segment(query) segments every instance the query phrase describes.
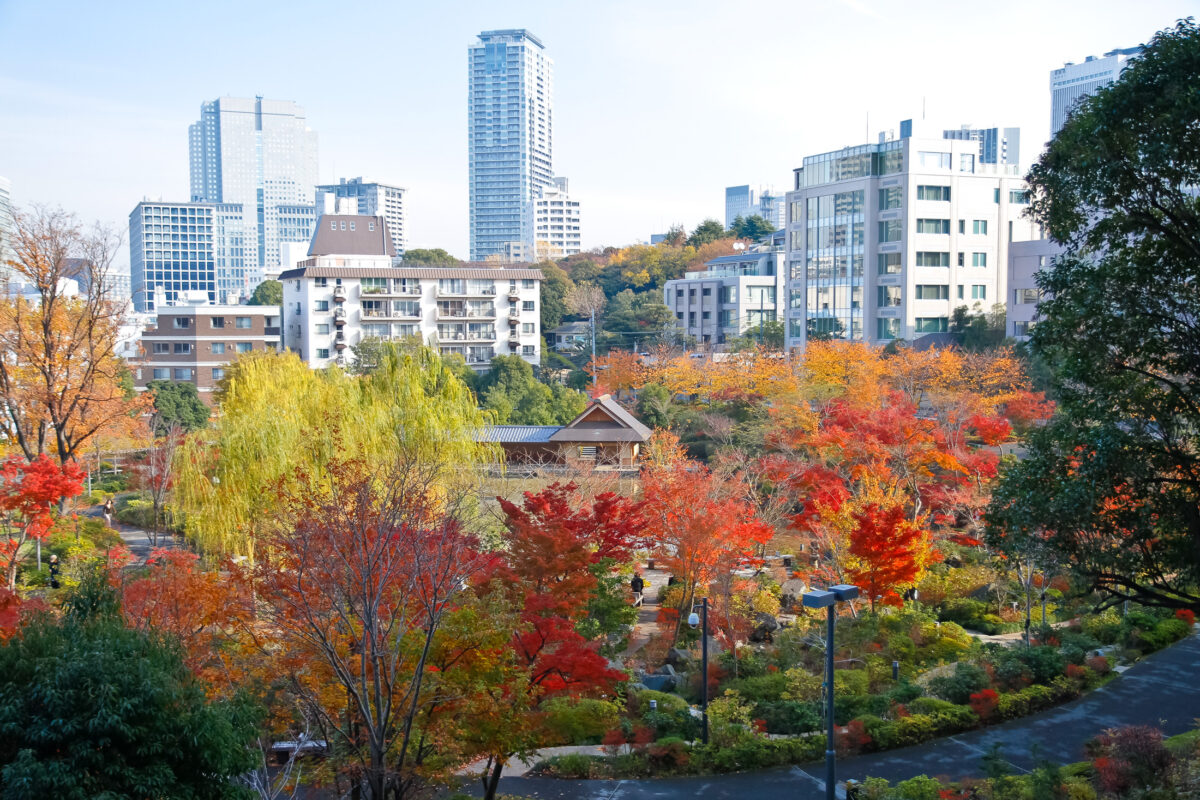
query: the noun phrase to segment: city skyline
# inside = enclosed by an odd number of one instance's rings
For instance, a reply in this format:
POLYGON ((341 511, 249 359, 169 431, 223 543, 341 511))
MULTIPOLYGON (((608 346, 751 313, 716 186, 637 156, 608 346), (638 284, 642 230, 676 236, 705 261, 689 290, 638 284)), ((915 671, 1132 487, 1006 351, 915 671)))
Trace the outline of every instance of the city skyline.
MULTIPOLYGON (((670 3, 652 9, 621 2, 571 11, 548 3, 524 3, 499 12, 481 3, 460 3, 453 9, 383 10, 367 31, 356 14, 317 22, 293 20, 282 27, 294 34, 309 30, 334 39, 351 30, 368 45, 394 28, 386 22, 397 14, 423 34, 406 49, 369 64, 391 70, 386 98, 375 84, 294 68, 294 36, 264 43, 258 34, 220 27, 220 5, 172 23, 199 40, 222 33, 223 59, 193 70, 155 70, 179 45, 144 36, 170 12, 145 3, 131 26, 132 12, 113 14, 72 3, 73 14, 12 0, 0 4, 0 107, 0 174, 12 180, 15 203, 49 202, 118 226, 144 196, 178 202, 188 196, 187 128, 198 104, 219 95, 268 97, 295 101, 307 111, 308 125, 322 137, 318 184, 350 175, 408 187, 409 247, 444 247, 462 258, 468 256, 468 172, 462 51, 482 29, 527 28, 552 45, 557 83, 556 155, 589 211, 584 248, 643 240, 677 222, 692 227, 705 217, 721 218, 723 187, 745 183, 784 186, 804 155, 865 143, 921 112, 947 127, 1013 125, 1023 128, 1022 169, 1027 168, 1049 135, 1051 69, 1117 48, 1133 47, 1190 10, 1182 3, 1038 6, 1029 3, 1009 9, 960 9, 951 20, 940 20, 936 3, 897 8, 860 0, 812 10, 765 3, 744 34, 700 8, 670 3), (61 45, 50 55, 31 50, 32 31, 53 23, 61 45), (938 45, 898 49, 887 43, 899 33, 938 45), (798 91, 805 75, 825 76, 838 69, 838 88, 822 77, 798 91), (729 62, 730 48, 753 51, 743 67, 729 62), (986 26, 995 33, 984 41, 961 33, 986 26), (90 45, 99 37, 108 44, 98 57, 90 45)), ((254 20, 263 24, 272 15, 254 9, 254 20)))

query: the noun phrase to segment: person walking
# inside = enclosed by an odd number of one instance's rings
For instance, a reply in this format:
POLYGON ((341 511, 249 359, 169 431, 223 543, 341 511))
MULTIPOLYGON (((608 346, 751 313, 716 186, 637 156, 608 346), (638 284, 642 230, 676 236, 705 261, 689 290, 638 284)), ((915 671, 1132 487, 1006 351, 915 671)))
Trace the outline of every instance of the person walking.
POLYGON ((105 502, 103 506, 103 511, 107 527, 112 528, 113 522, 113 517, 115 506, 112 498, 110 497, 105 502))
POLYGON ((643 592, 645 583, 639 572, 635 574, 631 581, 631 587, 633 595, 633 605, 637 607, 643 604, 643 592))
POLYGON ((57 554, 51 554, 49 558, 49 562, 50 584, 51 588, 56 589, 60 588, 59 577, 60 566, 57 554))

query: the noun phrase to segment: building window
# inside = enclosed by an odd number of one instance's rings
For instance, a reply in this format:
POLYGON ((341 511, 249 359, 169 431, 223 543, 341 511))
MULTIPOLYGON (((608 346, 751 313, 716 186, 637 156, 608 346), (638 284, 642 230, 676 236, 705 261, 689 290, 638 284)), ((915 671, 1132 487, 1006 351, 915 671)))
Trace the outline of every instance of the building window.
POLYGON ((941 267, 949 267, 950 263, 949 252, 925 251, 918 251, 916 254, 916 266, 941 267))
POLYGON ((315 324, 315 333, 319 335, 326 335, 330 333, 330 325, 327 323, 320 324, 315 324))
POLYGON ((225 372, 224 368, 214 367, 212 370, 212 378, 214 381, 223 379, 225 372))
POLYGON ((893 242, 902 240, 903 230, 901 221, 897 220, 891 221, 882 221, 878 223, 879 229, 879 242, 893 242))
POLYGON ((900 319, 877 319, 877 339, 888 340, 898 338, 900 331, 900 319))
POLYGON ((897 253, 889 254, 878 254, 878 274, 897 274, 901 272, 901 254, 897 253))
POLYGON ((675 293, 676 295, 676 299, 682 299, 684 296, 684 290, 680 288, 677 288, 675 293))
POLYGON ((701 320, 709 320, 711 317, 711 312, 707 310, 701 311, 701 320))
POLYGON ((962 251, 957 254, 957 266, 962 267, 965 265, 965 255, 962 251))
POLYGON ((387 277, 364 277, 361 281, 361 293, 366 294, 380 294, 386 292, 387 288, 387 277))
POLYGON ((951 153, 943 152, 919 151, 919 162, 921 167, 929 169, 942 169, 949 170, 951 167, 951 153))
POLYGON ((973 233, 977 235, 986 235, 988 231, 988 220, 973 220, 973 233))
POLYGON ((1014 321, 1013 326, 1013 335, 1023 337, 1029 335, 1034 323, 1027 321, 1014 321))
POLYGON ((325 277, 319 277, 314 279, 314 286, 321 288, 326 288, 328 285, 328 279, 325 277))
POLYGON ((369 227, 369 231, 373 232, 375 229, 375 224, 374 222, 370 222, 368 223, 369 227))
POLYGON ((1039 302, 1041 294, 1039 289, 1031 289, 1025 288, 1014 290, 1015 304, 1020 305, 1035 304, 1039 302))
POLYGON ((1009 196, 1009 202, 1016 204, 1028 204, 1030 193, 1024 189, 1020 191, 1010 191, 1009 196))
POLYGON ((252 326, 252 321, 251 317, 236 317, 235 322, 235 327, 238 329, 250 329, 252 326))
POLYGON ((986 285, 980 285, 976 284, 971 286, 972 290, 971 295, 972 299, 981 300, 986 299, 986 285))
POLYGON ((682 321, 684 317, 684 312, 676 312, 676 314, 677 320, 682 321))
POLYGON ((711 296, 711 288, 702 288, 702 297, 707 297, 711 296))
POLYGON ((352 220, 349 224, 349 230, 351 231, 355 231, 356 227, 356 223, 352 220))
POLYGON ((944 300, 949 299, 949 286, 937 284, 931 285, 919 285, 915 286, 915 299, 944 300))
POLYGON ((531 289, 535 288, 535 279, 526 278, 522 280, 522 289, 531 289))
POLYGON ((330 350, 327 348, 316 348, 316 357, 319 359, 328 359, 330 356, 330 350))
POLYGON ((916 317, 914 330, 918 333, 929 333, 944 332, 948 331, 948 317, 916 317))
POLYGON ((153 354, 169 354, 170 350, 170 343, 163 343, 155 342, 153 345, 153 354))
POLYGON ((688 313, 688 322, 689 326, 693 326, 696 324, 695 313, 696 312, 692 311, 688 313))
POLYGON ((223 329, 225 326, 225 321, 224 317, 212 317, 210 320, 210 324, 211 328, 216 329, 223 329))
POLYGON ((521 329, 522 335, 531 335, 535 333, 535 327, 534 323, 522 323, 521 329))
POLYGON ((177 329, 186 329, 191 327, 191 319, 186 317, 173 317, 173 327, 177 329))
POLYGON ((888 287, 882 286, 878 288, 878 306, 883 307, 900 306, 902 302, 902 291, 900 287, 888 287))
POLYGON ((522 302, 522 310, 525 311, 531 312, 535 310, 535 302, 533 301, 527 300, 522 302))
POLYGON ((900 208, 902 204, 902 189, 898 187, 879 189, 879 210, 886 210, 900 208))
POLYGON ((237 342, 236 345, 236 353, 247 353, 253 351, 253 344, 250 342, 237 342))
POLYGON ((174 380, 181 381, 190 381, 192 378, 193 370, 189 368, 175 368, 173 372, 174 380))
POLYGON ((325 300, 316 300, 315 303, 315 310, 319 312, 325 312, 329 311, 329 301, 325 300))
POLYGON ((174 354, 188 354, 192 353, 192 343, 174 343, 173 350, 174 354))
POLYGON ((957 299, 964 299, 964 285, 957 285, 957 299))
POLYGON ((170 380, 170 370, 167 368, 155 368, 153 371, 153 380, 170 380))
POLYGON ((224 342, 216 342, 211 344, 211 352, 214 354, 224 354, 226 346, 224 342))
POLYGON ((950 234, 950 219, 918 219, 916 223, 916 232, 919 234, 950 234))
POLYGON ((522 345, 522 356, 531 356, 535 355, 535 346, 531 345, 522 345))
POLYGON ((947 186, 933 185, 919 185, 917 188, 917 200, 948 202, 951 198, 951 187, 947 186))
POLYGON ((336 231, 337 229, 337 222, 335 221, 331 221, 331 230, 336 231))
POLYGON ((966 173, 973 173, 975 168, 975 154, 960 154, 960 164, 959 171, 966 173))
POLYGON ((972 265, 976 267, 987 267, 987 253, 976 252, 972 254, 972 265))

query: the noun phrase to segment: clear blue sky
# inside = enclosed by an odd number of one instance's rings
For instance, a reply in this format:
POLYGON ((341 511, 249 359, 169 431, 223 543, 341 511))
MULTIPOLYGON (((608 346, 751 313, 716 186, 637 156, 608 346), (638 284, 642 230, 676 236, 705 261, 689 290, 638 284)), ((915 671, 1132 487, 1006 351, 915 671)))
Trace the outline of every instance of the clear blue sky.
POLYGON ((463 257, 467 247, 466 47, 483 28, 526 27, 542 38, 556 64, 554 167, 584 204, 584 246, 625 245, 678 223, 693 226, 706 216, 723 216, 723 187, 741 183, 786 185, 804 155, 864 142, 885 130, 922 113, 939 122, 1022 127, 1023 165, 1035 158, 1049 132, 1049 70, 1113 48, 1132 46, 1197 8, 1193 1, 1125 0, 962 3, 901 0, 725 0, 570 0, 506 2, 187 2, 0 0, 0 175, 10 178, 17 203, 55 203, 90 219, 122 224, 142 197, 188 198, 187 125, 197 118, 201 102, 225 94, 296 100, 320 137, 320 180, 360 175, 409 187, 410 247, 442 246, 463 257))

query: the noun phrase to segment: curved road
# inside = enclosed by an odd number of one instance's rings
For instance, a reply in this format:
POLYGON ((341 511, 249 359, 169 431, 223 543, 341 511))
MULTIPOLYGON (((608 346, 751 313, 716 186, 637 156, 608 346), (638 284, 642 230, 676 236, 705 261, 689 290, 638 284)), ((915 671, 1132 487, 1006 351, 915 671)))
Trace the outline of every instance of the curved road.
MULTIPOLYGON (((1027 771, 1043 758, 1062 764, 1084 760, 1083 743, 1109 728, 1137 724, 1156 725, 1172 736, 1194 728, 1200 718, 1200 638, 1194 635, 1139 662, 1110 683, 1070 703, 1017 720, 916 746, 844 760, 838 763, 838 779, 880 777, 895 781, 921 774, 958 778, 981 775, 980 758, 996 743, 1017 771, 1027 771)), ((747 773, 643 780, 561 780, 531 777, 501 778, 500 793, 554 800, 682 800, 690 798, 745 800, 766 797, 786 797, 798 800, 824 800, 823 763, 795 767, 747 773)))

